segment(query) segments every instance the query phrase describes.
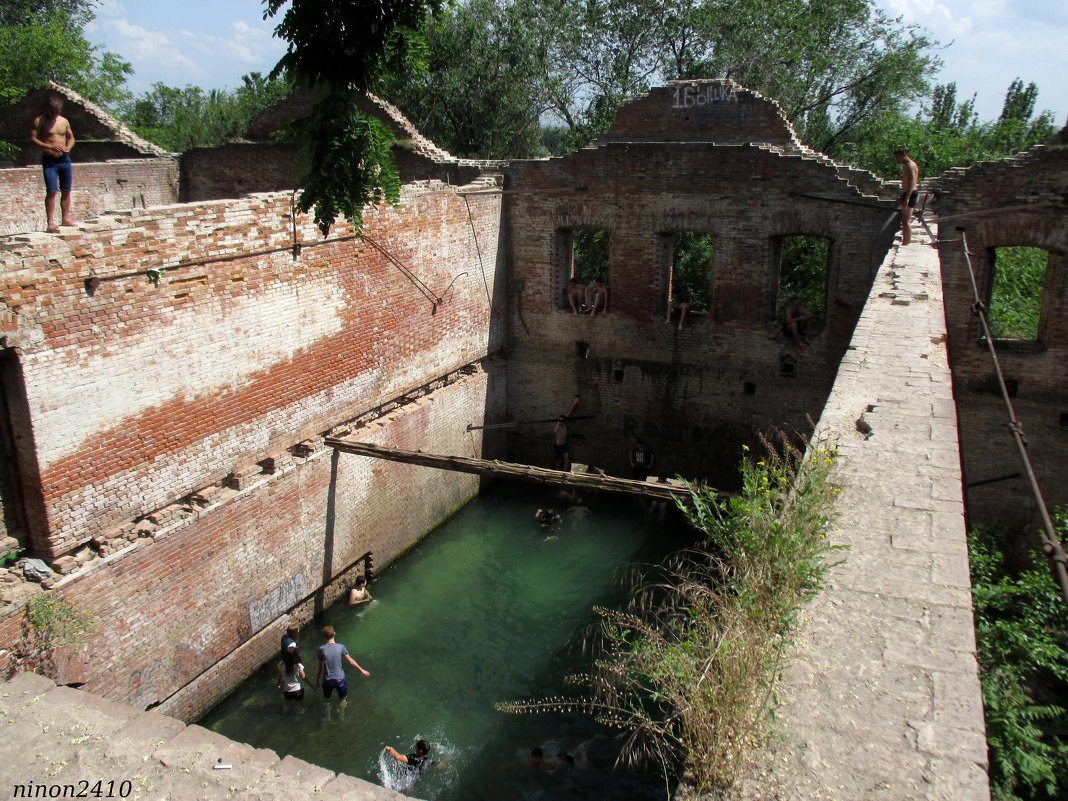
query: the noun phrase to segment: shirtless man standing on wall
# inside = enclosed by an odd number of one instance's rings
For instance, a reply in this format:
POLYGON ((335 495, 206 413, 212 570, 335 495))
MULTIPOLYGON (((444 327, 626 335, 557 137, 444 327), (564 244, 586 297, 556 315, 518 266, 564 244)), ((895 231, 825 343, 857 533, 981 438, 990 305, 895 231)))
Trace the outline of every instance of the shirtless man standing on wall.
POLYGON ((43 151, 42 161, 46 192, 46 202, 47 232, 54 233, 60 232, 54 220, 56 194, 61 191, 61 225, 68 226, 73 224, 70 216, 72 169, 69 154, 76 142, 69 121, 60 114, 63 104, 61 99, 53 96, 49 100, 47 111, 34 119, 30 137, 31 143, 43 151))
POLYGON ((902 233, 902 245, 908 245, 911 241, 910 221, 917 202, 919 181, 918 165, 911 158, 907 149, 902 148, 895 151, 895 160, 902 165, 902 177, 901 182, 902 192, 900 202, 902 233))

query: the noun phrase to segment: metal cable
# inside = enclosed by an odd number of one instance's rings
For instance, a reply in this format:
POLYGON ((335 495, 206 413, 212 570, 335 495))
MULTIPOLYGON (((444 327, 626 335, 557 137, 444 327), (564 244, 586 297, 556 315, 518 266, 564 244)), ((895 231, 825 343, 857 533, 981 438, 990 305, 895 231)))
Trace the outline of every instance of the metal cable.
POLYGON ((1061 590, 1064 602, 1068 606, 1068 558, 1057 534, 1027 453, 1027 444, 1021 424, 1016 415, 1004 379, 986 316, 986 305, 980 296, 967 244, 965 232, 961 231, 961 237, 964 256, 974 297, 972 308, 979 320, 992 360, 998 385, 1008 413, 1009 421, 1008 427, 1017 448, 1026 476, 1040 513, 1043 525, 1040 535, 1043 542, 1042 549, 1050 563, 1051 571, 1061 590))

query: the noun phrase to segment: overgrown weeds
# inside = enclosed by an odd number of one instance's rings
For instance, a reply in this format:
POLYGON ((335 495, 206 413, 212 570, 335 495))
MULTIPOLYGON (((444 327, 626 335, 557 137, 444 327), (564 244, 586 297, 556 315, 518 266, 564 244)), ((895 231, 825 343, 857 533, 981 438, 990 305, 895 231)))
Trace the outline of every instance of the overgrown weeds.
POLYGON ((820 590, 832 549, 826 538, 836 492, 831 480, 835 452, 822 444, 811 447, 807 457, 782 436, 774 443, 764 440, 765 453, 759 460, 746 452, 741 468, 742 488, 737 497, 722 499, 705 487, 692 484, 690 501, 678 504, 689 522, 706 535, 702 547, 679 553, 659 567, 642 572, 627 610, 596 609, 601 621, 595 645, 596 658, 589 673, 567 677, 570 684, 585 688, 579 696, 497 704, 499 709, 513 713, 581 711, 610 726, 628 733, 619 761, 628 766, 653 762, 666 777, 681 776, 699 793, 732 785, 746 749, 759 740, 772 703, 774 685, 800 608, 820 590))
POLYGON ((14 648, 13 659, 9 660, 7 668, 8 678, 19 670, 27 670, 55 678, 55 657, 57 649, 81 646, 98 628, 98 621, 96 617, 88 613, 78 611, 70 602, 54 592, 43 592, 27 599, 22 626, 22 633, 14 648))

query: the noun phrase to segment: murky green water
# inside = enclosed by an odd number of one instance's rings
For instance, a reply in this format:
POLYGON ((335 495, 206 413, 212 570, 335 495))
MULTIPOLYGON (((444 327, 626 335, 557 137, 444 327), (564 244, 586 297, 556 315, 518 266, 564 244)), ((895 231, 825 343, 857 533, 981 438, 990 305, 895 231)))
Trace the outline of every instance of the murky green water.
MULTIPOLYGON (((201 724, 232 738, 402 790, 407 776, 380 755, 385 744, 409 754, 417 738, 430 740, 439 767, 426 772, 407 792, 415 797, 437 801, 529 799, 663 799, 664 787, 658 775, 622 775, 610 769, 619 745, 611 733, 581 716, 550 715, 512 716, 495 711, 494 702, 574 692, 561 684, 561 677, 584 664, 578 641, 594 619, 594 604, 620 605, 622 591, 615 579, 625 564, 656 561, 685 542, 685 525, 669 516, 669 524, 646 523, 635 500, 607 498, 591 501, 589 517, 563 512, 564 521, 550 535, 533 521, 533 511, 552 497, 547 490, 500 485, 471 503, 375 580, 370 607, 334 606, 324 615, 355 659, 373 675, 366 679, 349 667, 350 704, 342 715, 308 687, 304 701, 285 707, 274 685, 275 662, 265 666, 202 720, 201 724), (531 770, 527 756, 537 744, 548 754, 579 751, 579 765, 549 773, 531 770), (583 742, 590 764, 580 765, 583 742)), ((311 682, 321 638, 317 627, 301 633, 300 650, 311 682)))

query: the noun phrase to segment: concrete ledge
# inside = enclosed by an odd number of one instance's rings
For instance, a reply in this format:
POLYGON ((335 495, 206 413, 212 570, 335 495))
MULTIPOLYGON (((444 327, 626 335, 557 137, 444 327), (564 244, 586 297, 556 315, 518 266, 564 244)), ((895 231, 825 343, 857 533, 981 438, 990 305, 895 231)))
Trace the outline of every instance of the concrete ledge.
POLYGON ((16 787, 84 786, 113 782, 117 798, 120 782, 130 782, 128 797, 147 799, 246 799, 287 801, 316 797, 338 801, 396 801, 406 797, 390 790, 289 757, 281 760, 273 751, 253 748, 195 725, 190 726, 155 712, 144 712, 81 691, 57 686, 43 677, 23 672, 0 686, 0 785, 13 794, 16 787))

